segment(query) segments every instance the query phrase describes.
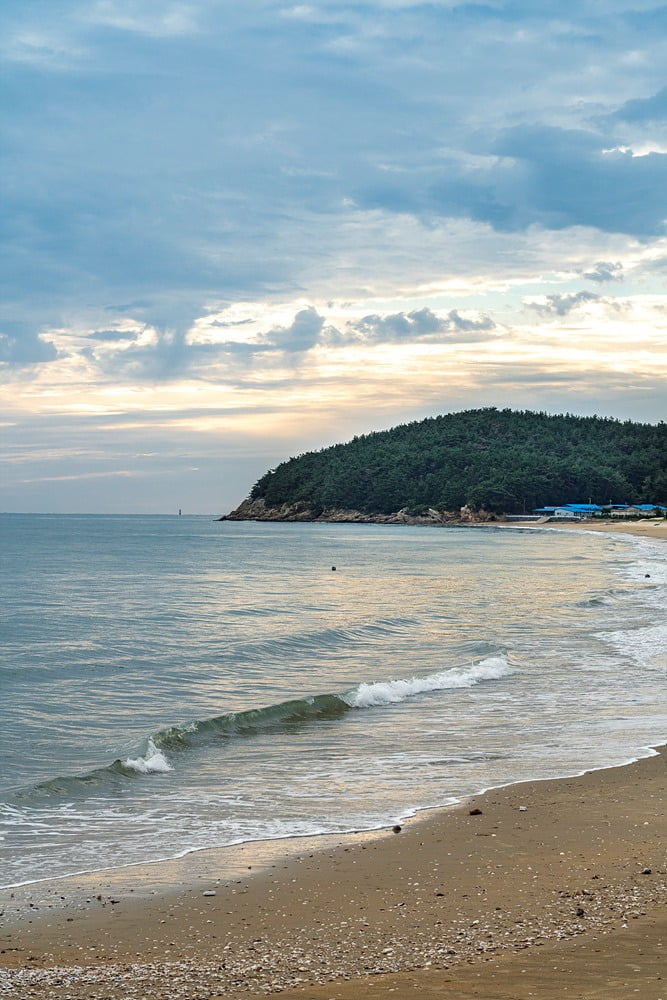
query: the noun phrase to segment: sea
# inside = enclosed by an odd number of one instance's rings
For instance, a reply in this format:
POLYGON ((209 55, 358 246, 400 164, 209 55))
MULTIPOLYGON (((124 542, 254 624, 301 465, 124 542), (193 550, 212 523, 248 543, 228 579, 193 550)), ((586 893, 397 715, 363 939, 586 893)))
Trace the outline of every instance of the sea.
POLYGON ((206 848, 385 827, 491 787, 617 765, 649 754, 667 738, 667 549, 663 542, 616 534, 521 527, 448 527, 230 522, 199 516, 0 515, 0 887, 184 856, 206 848))

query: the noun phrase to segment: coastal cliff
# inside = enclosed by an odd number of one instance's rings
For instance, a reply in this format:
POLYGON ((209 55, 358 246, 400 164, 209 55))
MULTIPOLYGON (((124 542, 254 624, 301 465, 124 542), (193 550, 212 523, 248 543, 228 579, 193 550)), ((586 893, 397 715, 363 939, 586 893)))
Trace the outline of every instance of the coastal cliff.
POLYGON ((299 522, 357 523, 428 525, 449 525, 490 522, 504 520, 499 516, 483 510, 475 512, 466 507, 457 512, 445 512, 430 508, 422 514, 412 514, 405 509, 390 513, 367 513, 352 509, 327 508, 323 509, 311 508, 303 501, 271 507, 261 498, 247 498, 238 507, 220 520, 244 521, 299 522))

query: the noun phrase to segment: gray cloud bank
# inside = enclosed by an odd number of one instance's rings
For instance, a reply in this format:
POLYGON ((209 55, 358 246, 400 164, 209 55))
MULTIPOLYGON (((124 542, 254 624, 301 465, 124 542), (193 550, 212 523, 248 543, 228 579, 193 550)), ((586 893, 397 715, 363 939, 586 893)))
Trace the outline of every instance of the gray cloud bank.
POLYGON ((400 312, 384 316, 378 315, 369 315, 349 325, 347 334, 340 337, 340 342, 353 342, 357 341, 369 343, 390 342, 425 342, 440 343, 450 341, 461 343, 477 340, 487 339, 497 324, 489 317, 483 317, 479 319, 466 319, 456 310, 452 310, 444 317, 437 314, 427 307, 409 312, 400 312))
MULTIPOLYGON (((583 227, 649 241, 664 235, 667 156, 659 151, 633 156, 631 143, 658 135, 667 115, 667 91, 656 86, 655 66, 665 64, 665 8, 631 0, 602 4, 587 0, 566 11, 561 3, 428 4, 375 0, 348 5, 330 2, 290 7, 273 0, 244 5, 195 0, 185 3, 118 0, 94 3, 5 0, 0 18, 0 52, 5 68, 5 97, 0 111, 3 140, 2 258, 4 317, 0 315, 0 362, 22 366, 56 359, 47 328, 105 313, 125 316, 163 331, 152 369, 167 376, 187 354, 184 334, 211 301, 301 293, 305 270, 342 268, 345 226, 364 211, 413 216, 429 227, 451 218, 473 220, 503 233, 583 227)), ((348 336, 394 340, 489 333, 490 327, 465 328, 453 313, 436 321, 418 312, 366 318, 348 336)), ((325 338, 325 328, 308 309, 289 328, 267 332, 264 347, 299 354, 325 338)), ((584 279, 605 282, 619 277, 618 265, 590 264, 584 279)), ((377 268, 382 269, 383 242, 377 244, 377 268)), ((106 342, 124 337, 113 329, 106 342)), ((106 339, 101 325, 94 339, 106 339)))
POLYGON ((574 293, 555 293, 547 295, 544 302, 529 302, 528 306, 543 316, 563 317, 582 305, 600 301, 600 296, 586 290, 574 293))
POLYGON ((617 262, 606 262, 600 261, 591 270, 581 272, 583 277, 588 280, 598 283, 602 283, 616 281, 621 281, 623 276, 623 267, 621 263, 617 262))

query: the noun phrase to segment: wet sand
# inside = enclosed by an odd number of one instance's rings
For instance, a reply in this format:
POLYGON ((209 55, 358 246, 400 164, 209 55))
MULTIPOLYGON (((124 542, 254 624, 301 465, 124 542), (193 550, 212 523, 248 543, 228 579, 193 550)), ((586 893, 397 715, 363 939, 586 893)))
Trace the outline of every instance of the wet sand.
MULTIPOLYGON (((417 997, 592 997, 667 1000, 667 757, 661 753, 628 765, 567 779, 519 784, 488 793, 453 808, 425 813, 396 833, 339 839, 316 851, 317 840, 299 842, 300 854, 266 860, 260 871, 238 869, 225 877, 225 852, 205 852, 200 879, 151 894, 134 868, 107 878, 50 883, 6 899, 0 943, 0 995, 19 998, 210 998, 284 991, 285 998, 417 997)), ((243 860, 252 863, 253 849, 247 846, 243 860)))

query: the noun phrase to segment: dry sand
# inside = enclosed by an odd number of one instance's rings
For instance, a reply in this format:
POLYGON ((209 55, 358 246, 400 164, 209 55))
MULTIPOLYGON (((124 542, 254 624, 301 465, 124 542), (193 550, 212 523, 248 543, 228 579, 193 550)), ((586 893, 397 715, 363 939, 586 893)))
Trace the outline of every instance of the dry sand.
POLYGON ((667 540, 667 519, 646 519, 641 521, 603 520, 595 520, 577 522, 547 522, 539 527, 597 531, 636 535, 642 537, 667 540))
MULTIPOLYGON (((344 1000, 387 997, 523 1000, 532 997, 667 1000, 667 755, 659 753, 629 765, 566 779, 519 784, 491 792, 453 808, 425 813, 398 832, 205 852, 177 862, 49 883, 0 894, 0 997, 64 1000, 117 1000, 132 997, 199 1000, 282 991, 285 1000, 344 1000)), ((666 530, 641 523, 632 532, 665 538, 666 530)))

